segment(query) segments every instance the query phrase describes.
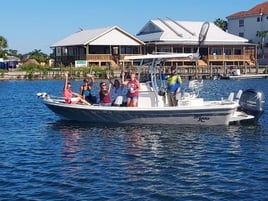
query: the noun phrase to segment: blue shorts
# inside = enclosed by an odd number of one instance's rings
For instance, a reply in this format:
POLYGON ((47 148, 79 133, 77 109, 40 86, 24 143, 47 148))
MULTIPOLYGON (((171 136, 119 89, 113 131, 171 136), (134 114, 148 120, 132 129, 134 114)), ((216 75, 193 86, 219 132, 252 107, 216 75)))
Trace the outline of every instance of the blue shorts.
POLYGON ((127 96, 127 98, 131 99, 135 99, 138 100, 138 96, 127 96))

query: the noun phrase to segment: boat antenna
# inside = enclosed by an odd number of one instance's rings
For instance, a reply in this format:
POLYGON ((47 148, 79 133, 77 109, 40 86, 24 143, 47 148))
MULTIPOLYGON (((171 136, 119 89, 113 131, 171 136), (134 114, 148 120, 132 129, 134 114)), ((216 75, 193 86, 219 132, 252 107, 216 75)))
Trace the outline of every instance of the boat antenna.
POLYGON ((202 26, 200 30, 198 41, 198 52, 199 54, 199 49, 204 42, 206 38, 209 28, 210 25, 209 22, 204 22, 202 25, 202 26))
POLYGON ((210 25, 209 22, 204 22, 201 27, 198 39, 198 46, 197 51, 198 52, 194 53, 192 60, 198 60, 200 57, 199 50, 200 48, 203 44, 206 38, 209 28, 210 25))

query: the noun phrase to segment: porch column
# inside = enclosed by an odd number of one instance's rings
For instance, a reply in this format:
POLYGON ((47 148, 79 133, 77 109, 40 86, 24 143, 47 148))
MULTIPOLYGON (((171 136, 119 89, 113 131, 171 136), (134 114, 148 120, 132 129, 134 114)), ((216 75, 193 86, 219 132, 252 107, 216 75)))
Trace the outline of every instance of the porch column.
POLYGON ((85 46, 86 50, 86 59, 87 67, 89 67, 88 57, 89 51, 89 45, 87 45, 85 46))

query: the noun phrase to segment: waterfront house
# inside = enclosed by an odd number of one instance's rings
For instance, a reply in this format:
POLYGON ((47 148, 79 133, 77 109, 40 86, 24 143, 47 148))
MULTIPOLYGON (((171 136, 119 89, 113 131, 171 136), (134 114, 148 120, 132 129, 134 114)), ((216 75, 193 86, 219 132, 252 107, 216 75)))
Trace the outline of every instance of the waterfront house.
POLYGON ((5 58, 0 58, 0 69, 9 70, 15 69, 17 68, 20 61, 21 60, 17 57, 13 56, 8 56, 4 59, 5 58))
MULTIPOLYGON (((131 61, 124 60, 124 56, 129 55, 136 55, 152 53, 174 52, 175 53, 192 53, 196 52, 199 45, 198 39, 200 30, 204 22, 198 21, 177 21, 169 18, 165 20, 159 19, 148 21, 135 37, 117 26, 104 28, 87 30, 81 30, 59 41, 52 45, 55 62, 56 65, 72 66, 86 66, 95 65, 116 68, 121 65, 130 66, 131 61)), ((180 67, 180 71, 186 75, 192 73, 207 74, 211 75, 221 73, 227 74, 229 70, 234 68, 245 69, 244 72, 251 71, 251 68, 256 68, 257 44, 250 43, 248 39, 231 34, 224 31, 211 22, 209 22, 209 27, 205 41, 200 47, 200 53, 201 57, 197 62, 189 59, 181 60, 174 59, 166 62, 167 66, 175 65, 180 67)))
POLYGON ((228 21, 228 32, 239 36, 247 38, 250 41, 254 43, 259 44, 259 51, 258 58, 262 58, 263 57, 268 58, 268 39, 267 35, 268 27, 268 1, 265 2, 257 5, 250 9, 246 11, 240 11, 230 15, 226 17, 228 21), (264 33, 258 35, 257 32, 262 33, 264 33))
POLYGON ((125 55, 138 55, 143 54, 142 49, 144 43, 140 40, 117 26, 95 29, 84 30, 82 29, 75 33, 57 42, 51 46, 55 60, 55 65, 74 66, 87 66, 92 65, 118 67, 121 63, 125 55))
MULTIPOLYGON (((227 69, 233 67, 255 67, 256 61, 257 48, 256 44, 249 43, 248 39, 231 34, 224 31, 210 21, 206 39, 200 48, 200 53, 201 57, 197 63, 198 66, 216 69, 220 69, 225 73, 227 73, 227 69)), ((169 18, 166 20, 158 19, 147 22, 144 27, 140 30, 136 36, 145 43, 145 53, 164 52, 189 53, 197 52, 199 33, 204 22, 196 21, 176 21, 169 18)), ((169 64, 187 68, 196 65, 195 62, 188 59, 183 60, 172 60, 169 64)))

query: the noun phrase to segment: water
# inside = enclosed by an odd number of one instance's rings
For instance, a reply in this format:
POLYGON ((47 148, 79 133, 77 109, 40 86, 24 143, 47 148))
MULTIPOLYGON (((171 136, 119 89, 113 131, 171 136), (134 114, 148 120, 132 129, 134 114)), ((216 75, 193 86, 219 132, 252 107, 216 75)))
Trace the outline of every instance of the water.
MULTIPOLYGON (((38 92, 46 92, 61 96, 63 81, 8 81, 0 83, 0 104, 1 108, 0 119, 0 172, 0 200, 268 200, 268 129, 267 102, 266 111, 256 126, 231 126, 201 127, 156 126, 145 125, 141 126, 131 125, 124 126, 112 125, 93 125, 61 120, 46 108, 35 95, 38 92)), ((227 97, 230 92, 236 92, 240 89, 259 88, 268 94, 268 79, 257 79, 255 80, 205 80, 201 95, 209 99, 227 97)), ((72 81, 72 88, 77 91, 82 81, 72 81)), ((99 87, 96 83, 94 91, 99 87)))

